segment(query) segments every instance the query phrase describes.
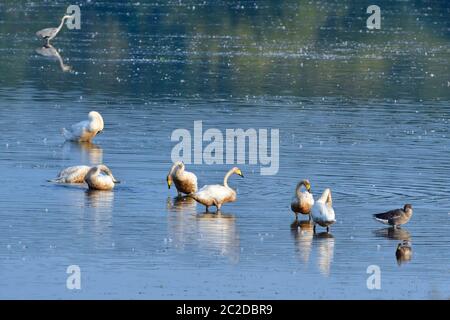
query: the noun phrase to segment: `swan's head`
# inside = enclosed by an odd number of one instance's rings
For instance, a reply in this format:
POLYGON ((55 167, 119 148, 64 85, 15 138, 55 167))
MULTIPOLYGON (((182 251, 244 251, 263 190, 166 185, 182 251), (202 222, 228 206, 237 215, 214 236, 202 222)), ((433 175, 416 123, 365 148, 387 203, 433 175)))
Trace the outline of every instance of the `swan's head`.
POLYGON ((97 168, 97 170, 111 177, 112 181, 115 183, 120 183, 120 181, 116 180, 112 173, 112 171, 105 165, 98 165, 97 168))
POLYGON ((302 181, 303 185, 304 185, 308 192, 311 192, 311 185, 309 180, 307 179, 306 179, 302 181))
POLYGON ((233 169, 232 167, 232 172, 242 177, 244 177, 244 176, 242 172, 239 168, 235 167, 233 169))
POLYGON ((99 134, 104 128, 104 122, 102 117, 99 113, 95 111, 91 111, 88 115, 88 118, 90 122, 90 131, 97 131, 99 134))
POLYGON ((166 179, 167 180, 167 184, 169 190, 170 189, 173 182, 171 175, 169 174, 166 179))

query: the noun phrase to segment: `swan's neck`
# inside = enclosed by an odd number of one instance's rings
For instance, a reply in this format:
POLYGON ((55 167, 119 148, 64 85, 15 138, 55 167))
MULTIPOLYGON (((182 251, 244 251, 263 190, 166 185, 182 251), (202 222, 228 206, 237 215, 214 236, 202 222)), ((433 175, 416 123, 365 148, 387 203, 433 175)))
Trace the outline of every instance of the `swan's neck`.
POLYGON ((330 207, 332 204, 332 198, 330 189, 326 189, 323 193, 320 199, 320 201, 329 205, 330 207))
POLYGON ((176 174, 182 174, 184 171, 184 166, 181 162, 177 162, 173 164, 169 172, 169 175, 172 176, 176 174))
POLYGON ((228 180, 229 178, 234 172, 235 171, 231 170, 229 171, 228 171, 224 178, 223 185, 227 188, 231 189, 228 184, 228 180))
POLYGON ((304 185, 303 181, 302 181, 298 183, 296 187, 296 194, 297 198, 300 198, 301 196, 301 192, 300 192, 302 185, 304 185))

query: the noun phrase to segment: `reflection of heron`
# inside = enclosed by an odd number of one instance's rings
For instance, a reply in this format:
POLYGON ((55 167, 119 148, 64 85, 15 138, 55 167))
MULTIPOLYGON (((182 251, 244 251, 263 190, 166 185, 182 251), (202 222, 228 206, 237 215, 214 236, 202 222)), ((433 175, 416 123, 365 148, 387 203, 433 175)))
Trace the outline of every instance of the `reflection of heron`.
POLYGON ((56 28, 46 28, 36 32, 36 35, 46 41, 47 46, 51 40, 57 35, 63 26, 66 19, 71 19, 75 17, 71 15, 64 15, 61 20, 61 21, 60 25, 56 28))
POLYGON ((57 49, 52 46, 53 45, 47 44, 40 48, 38 48, 34 51, 39 54, 46 57, 56 58, 59 62, 60 67, 63 72, 67 72, 72 70, 72 67, 64 63, 63 59, 57 49))
POLYGON ((389 228, 384 228, 377 230, 374 231, 374 234, 378 237, 382 237, 394 240, 410 240, 411 236, 409 232, 404 228, 395 228, 391 227, 389 228))
POLYGON ((404 240, 403 242, 398 244, 396 251, 396 257, 398 265, 400 265, 403 263, 409 262, 411 260, 412 256, 412 249, 411 244, 408 240, 404 240))
POLYGON ((327 276, 330 274, 330 270, 331 264, 333 260, 334 250, 334 243, 335 243, 333 235, 327 232, 323 232, 316 235, 316 237, 318 244, 318 256, 317 260, 319 271, 323 274, 327 276))
POLYGON ((309 259, 312 247, 313 235, 313 223, 309 221, 301 221, 295 220, 291 225, 291 232, 294 237, 296 245, 297 245, 298 253, 303 262, 306 263, 310 260, 309 259))
POLYGON ((89 142, 84 142, 76 143, 68 141, 63 144, 63 154, 69 154, 74 148, 76 155, 81 154, 79 162, 84 163, 88 163, 91 165, 97 165, 103 163, 103 149, 99 145, 89 142))
POLYGON ((197 226, 200 237, 200 241, 199 242, 200 246, 218 252, 223 256, 228 257, 233 263, 237 263, 239 261, 240 249, 239 239, 236 227, 236 220, 233 215, 217 214, 204 213, 204 214, 197 215, 197 226))

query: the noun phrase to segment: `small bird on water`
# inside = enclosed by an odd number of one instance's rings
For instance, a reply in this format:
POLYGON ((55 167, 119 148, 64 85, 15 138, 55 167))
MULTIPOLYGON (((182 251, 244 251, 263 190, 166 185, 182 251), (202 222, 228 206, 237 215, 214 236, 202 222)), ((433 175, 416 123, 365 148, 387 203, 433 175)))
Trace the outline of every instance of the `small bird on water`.
POLYGON ((384 224, 387 224, 392 226, 395 228, 402 225, 407 223, 410 219, 411 218, 413 213, 413 209, 411 204, 405 204, 403 209, 398 209, 392 210, 382 213, 374 214, 373 217, 378 221, 384 224))
POLYGON ((75 16, 69 15, 64 15, 59 26, 56 28, 46 28, 36 32, 36 36, 46 41, 45 44, 48 45, 50 44, 50 40, 52 40, 59 33, 63 26, 66 19, 71 19, 75 16))

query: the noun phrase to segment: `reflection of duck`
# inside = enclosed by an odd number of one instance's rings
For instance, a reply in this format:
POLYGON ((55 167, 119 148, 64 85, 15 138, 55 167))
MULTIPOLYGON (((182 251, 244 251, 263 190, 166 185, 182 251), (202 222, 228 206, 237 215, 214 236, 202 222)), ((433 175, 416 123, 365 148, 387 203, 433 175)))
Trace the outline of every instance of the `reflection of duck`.
POLYGON ((398 264, 400 265, 403 263, 410 261, 412 257, 412 249, 411 245, 409 241, 406 240, 401 243, 398 244, 396 251, 396 256, 398 264))
POLYGON ((327 232, 323 232, 315 235, 318 243, 318 256, 317 260, 319 271, 323 274, 327 276, 330 274, 331 264, 333 260, 334 252, 334 245, 335 243, 333 235, 327 232))
POLYGON ((309 221, 301 221, 295 220, 291 225, 291 232, 294 237, 296 245, 297 245, 298 253, 303 262, 308 263, 312 247, 313 235, 313 223, 309 221))
POLYGON ((236 167, 234 167, 228 171, 224 178, 223 185, 206 185, 197 192, 188 195, 193 198, 198 202, 206 206, 206 211, 208 211, 209 206, 216 206, 218 212, 220 211, 221 207, 224 203, 230 202, 234 202, 237 196, 236 191, 231 188, 228 184, 228 180, 231 175, 236 174, 242 177, 244 177, 240 169, 236 167))
POLYGON ((384 228, 377 230, 374 231, 374 234, 379 237, 382 237, 394 240, 410 240, 411 236, 409 232, 404 228, 396 228, 390 227, 388 228, 384 228))
POLYGON ((46 57, 55 58, 58 60, 60 67, 63 72, 67 72, 72 70, 72 68, 70 65, 66 65, 63 60, 58 50, 51 45, 52 44, 48 44, 36 49, 35 51, 39 54, 46 57))
POLYGON ((223 256, 228 257, 231 261, 236 263, 239 261, 240 249, 239 239, 236 227, 236 220, 233 215, 217 214, 204 213, 204 214, 197 215, 197 228, 201 238, 199 243, 202 247, 219 252, 223 256))
POLYGON ((84 163, 88 163, 91 165, 95 165, 103 163, 103 149, 99 145, 89 142, 85 142, 75 143, 70 141, 66 141, 63 146, 63 154, 67 154, 71 153, 71 150, 74 149, 76 154, 81 154, 79 162, 84 163))
POLYGON ((295 197, 291 203, 291 208, 295 215, 297 220, 298 216, 298 212, 305 215, 309 215, 309 219, 311 219, 310 213, 312 208, 314 204, 314 200, 313 196, 310 192, 311 190, 311 186, 309 180, 302 180, 297 184, 295 192, 295 197), (307 190, 303 191, 300 190, 303 185, 307 190))
POLYGON ((320 198, 316 201, 312 209, 312 219, 314 222, 314 232, 317 224, 323 227, 326 227, 327 232, 329 232, 329 226, 337 221, 335 219, 335 213, 332 204, 331 190, 328 188, 324 190, 324 191, 320 198))
POLYGON ((178 192, 178 196, 181 196, 182 193, 189 194, 197 191, 197 178, 195 174, 191 172, 185 171, 185 166, 183 162, 179 161, 174 163, 171 168, 167 176, 167 183, 169 190, 173 181, 178 192))
POLYGON ((373 216, 376 220, 384 224, 387 224, 392 226, 395 228, 402 225, 407 223, 410 219, 412 216, 413 212, 412 205, 410 204, 405 204, 403 209, 397 209, 388 211, 383 213, 375 214, 373 216))

